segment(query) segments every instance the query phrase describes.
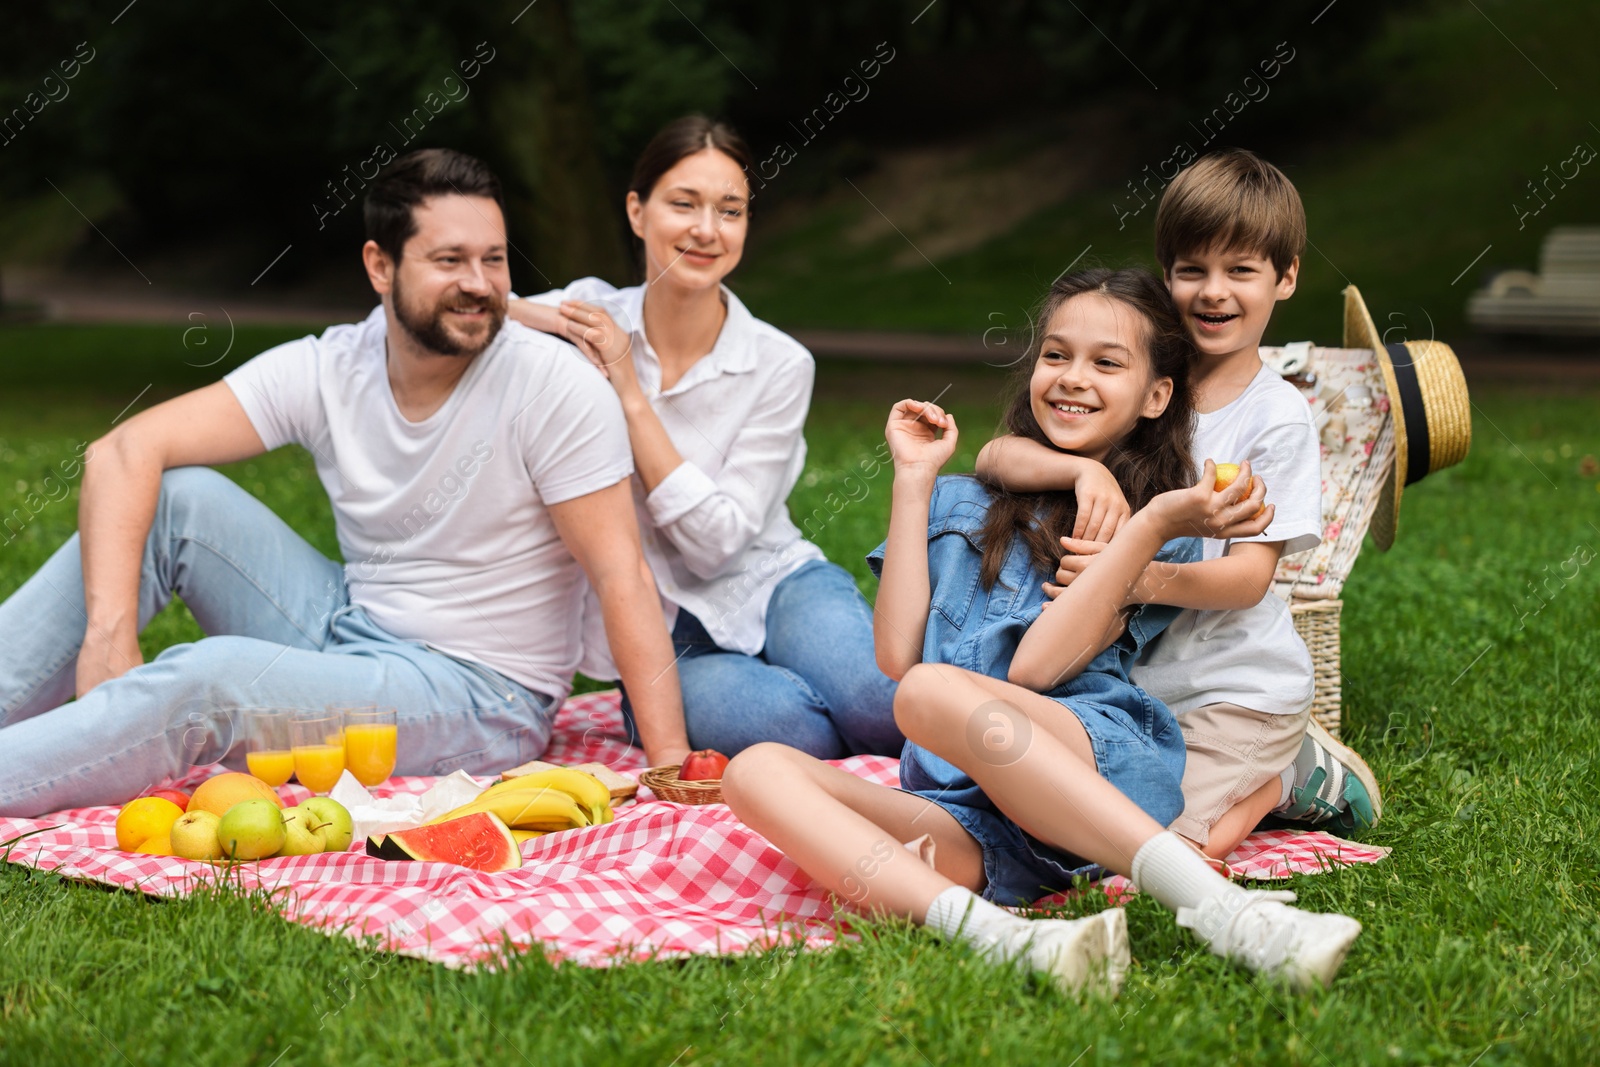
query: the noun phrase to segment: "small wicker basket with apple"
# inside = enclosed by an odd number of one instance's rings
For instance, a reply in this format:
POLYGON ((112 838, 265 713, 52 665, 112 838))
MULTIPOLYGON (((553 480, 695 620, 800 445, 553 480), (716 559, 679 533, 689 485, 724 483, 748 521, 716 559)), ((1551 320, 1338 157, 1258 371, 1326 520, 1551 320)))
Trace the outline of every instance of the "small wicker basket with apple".
POLYGON ((692 753, 679 765, 669 765, 652 768, 641 773, 639 781, 642 786, 650 789, 657 799, 691 805, 722 803, 721 776, 729 761, 727 757, 713 750, 701 750, 692 753))

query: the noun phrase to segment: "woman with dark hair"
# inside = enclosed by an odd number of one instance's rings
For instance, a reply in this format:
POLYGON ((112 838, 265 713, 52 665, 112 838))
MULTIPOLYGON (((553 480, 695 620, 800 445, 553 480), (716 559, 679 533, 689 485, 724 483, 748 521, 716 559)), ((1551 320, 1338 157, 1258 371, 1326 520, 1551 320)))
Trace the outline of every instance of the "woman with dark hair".
MULTIPOLYGON (((688 745, 734 754, 760 741, 779 739, 821 759, 862 753, 899 754, 903 739, 893 720, 894 683, 876 667, 872 649, 872 612, 849 575, 803 537, 788 515, 786 501, 805 464, 804 426, 815 376, 812 355, 796 341, 752 315, 722 282, 741 259, 748 227, 750 152, 732 128, 695 114, 669 123, 651 140, 638 161, 626 199, 627 218, 642 250, 644 284, 618 290, 596 278, 579 279, 565 289, 511 302, 510 318, 571 340, 612 382, 627 418, 635 463, 635 491, 644 545, 676 647, 688 745)), ((616 677, 591 591, 584 611, 584 674, 616 677)), ((631 734, 638 735, 626 689, 622 704, 631 734)))

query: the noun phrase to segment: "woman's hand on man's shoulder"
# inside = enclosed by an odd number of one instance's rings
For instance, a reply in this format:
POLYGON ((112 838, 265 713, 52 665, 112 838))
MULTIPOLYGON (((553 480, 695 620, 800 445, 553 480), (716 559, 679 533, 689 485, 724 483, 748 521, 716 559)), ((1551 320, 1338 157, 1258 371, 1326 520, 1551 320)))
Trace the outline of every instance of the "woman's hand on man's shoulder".
POLYGON ((564 336, 566 320, 558 308, 524 299, 515 299, 507 302, 507 317, 522 325, 546 333, 564 336))

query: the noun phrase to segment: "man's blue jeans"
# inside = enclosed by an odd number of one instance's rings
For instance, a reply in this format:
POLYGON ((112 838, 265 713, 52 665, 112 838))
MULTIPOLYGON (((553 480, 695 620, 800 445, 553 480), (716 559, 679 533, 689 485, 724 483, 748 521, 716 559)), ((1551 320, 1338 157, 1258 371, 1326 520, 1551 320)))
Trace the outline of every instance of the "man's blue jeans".
MULTIPOLYGON (((893 701, 897 685, 875 666, 872 612, 849 573, 834 563, 814 559, 784 578, 775 589, 766 612, 766 644, 759 655, 752 656, 719 648, 696 616, 680 608, 673 635, 688 735, 692 747, 715 749, 729 756, 762 741, 779 741, 823 759, 866 753, 899 756, 905 740, 894 720, 893 701)), ((637 736, 625 691, 622 706, 630 736, 637 736)))
POLYGON ((180 595, 208 637, 176 646, 73 701, 77 655, 87 626, 78 536, 72 538, 0 608, 0 816, 32 816, 69 807, 123 802, 153 784, 219 759, 243 767, 242 708, 279 707, 314 710, 351 703, 393 706, 399 719, 398 774, 494 773, 539 756, 548 744, 555 703, 486 667, 389 635, 349 602, 342 566, 324 557, 260 502, 219 473, 201 467, 168 470, 142 563, 139 602, 140 629, 176 595, 180 595))

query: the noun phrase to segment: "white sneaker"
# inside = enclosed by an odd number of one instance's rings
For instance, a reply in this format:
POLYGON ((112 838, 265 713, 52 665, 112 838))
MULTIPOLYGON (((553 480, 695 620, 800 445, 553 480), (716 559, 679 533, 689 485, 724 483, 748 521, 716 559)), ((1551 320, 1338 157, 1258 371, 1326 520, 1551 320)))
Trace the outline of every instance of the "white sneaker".
POLYGON ((1124 910, 1120 907, 1113 907, 1099 913, 1092 917, 1101 920, 1107 929, 1107 961, 1106 980, 1113 996, 1120 991, 1132 962, 1124 910))
POLYGON ((984 950, 986 956, 1047 975, 1064 994, 1073 995, 1087 989, 1114 997, 1119 991, 1130 960, 1125 917, 1120 907, 1078 919, 1040 919, 1018 922, 984 950))
POLYGON ((1211 897, 1196 909, 1178 908, 1177 921, 1210 946, 1212 952, 1300 991, 1329 984, 1362 927, 1357 920, 1340 914, 1311 913, 1288 906, 1296 894, 1286 891, 1242 891, 1211 897))

